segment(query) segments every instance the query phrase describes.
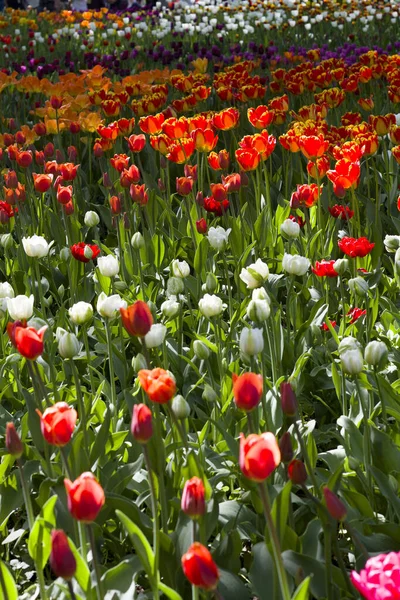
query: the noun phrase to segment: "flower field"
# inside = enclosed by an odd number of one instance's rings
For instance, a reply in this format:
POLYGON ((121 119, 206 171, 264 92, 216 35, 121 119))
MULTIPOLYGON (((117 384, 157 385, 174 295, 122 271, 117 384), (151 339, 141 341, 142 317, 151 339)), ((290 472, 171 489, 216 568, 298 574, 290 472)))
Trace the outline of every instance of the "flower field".
POLYGON ((400 111, 400 8, 397 2, 259 2, 215 4, 205 0, 194 4, 172 3, 141 10, 44 13, 5 10, 0 16, 0 392, 0 535, 0 600, 163 600, 277 600, 338 599, 399 600, 400 596, 400 111))

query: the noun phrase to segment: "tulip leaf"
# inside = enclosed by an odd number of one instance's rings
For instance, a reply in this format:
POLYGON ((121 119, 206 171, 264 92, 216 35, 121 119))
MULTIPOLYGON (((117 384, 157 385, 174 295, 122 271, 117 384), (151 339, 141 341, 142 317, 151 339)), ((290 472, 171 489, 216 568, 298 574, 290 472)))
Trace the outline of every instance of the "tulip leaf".
POLYGON ((309 596, 309 590, 310 586, 311 578, 309 575, 307 578, 303 580, 296 590, 293 596, 292 595, 292 600, 308 600, 309 596))
POLYGON ((69 545, 72 552, 75 558, 76 562, 76 571, 74 577, 84 592, 87 597, 90 585, 90 572, 88 566, 73 542, 69 537, 68 539, 69 545))
POLYGON ((125 528, 130 537, 136 552, 150 581, 154 579, 154 554, 147 539, 139 527, 128 518, 125 514, 118 510, 116 510, 117 516, 125 528))
POLYGON ((289 510, 289 505, 291 501, 291 496, 292 482, 288 481, 286 484, 276 497, 273 503, 272 508, 272 517, 274 521, 278 536, 282 544, 283 539, 284 539, 289 510))
POLYGON ((161 582, 159 582, 158 585, 160 591, 171 600, 182 600, 182 599, 181 595, 168 586, 161 582))
POLYGON ((0 585, 0 600, 18 600, 18 592, 16 584, 10 572, 6 566, 3 561, 0 561, 0 567, 2 580, 4 587, 0 585))
POLYGON ((28 539, 28 550, 31 557, 34 560, 38 563, 39 568, 43 568, 45 565, 50 555, 51 549, 51 530, 56 526, 56 521, 54 511, 58 496, 54 495, 46 502, 35 521, 28 539))

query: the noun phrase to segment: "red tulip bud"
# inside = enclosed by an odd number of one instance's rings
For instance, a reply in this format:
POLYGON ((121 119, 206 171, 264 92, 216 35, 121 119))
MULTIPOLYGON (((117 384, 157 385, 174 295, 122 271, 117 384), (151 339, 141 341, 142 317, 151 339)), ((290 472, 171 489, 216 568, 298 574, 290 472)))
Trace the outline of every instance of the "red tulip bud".
POLYGON ((187 481, 186 481, 182 495, 181 504, 181 509, 185 514, 194 519, 204 515, 206 507, 205 502, 205 488, 202 480, 197 477, 194 477, 187 481))
POLYGON ((335 493, 325 486, 323 489, 324 496, 327 510, 332 518, 338 521, 342 521, 346 518, 347 514, 347 510, 345 505, 335 493))
POLYGON ((14 423, 10 422, 6 424, 6 431, 5 444, 9 454, 18 458, 23 454, 24 447, 18 433, 15 428, 14 423))
POLYGON ((288 466, 288 476, 291 481, 297 485, 302 485, 306 482, 307 478, 307 474, 305 466, 303 462, 299 460, 295 459, 290 462, 288 466))
POLYGON ((67 535, 61 530, 53 530, 51 534, 51 545, 50 564, 55 576, 64 578, 66 580, 70 580, 75 574, 77 566, 75 557, 69 545, 67 535))
POLYGON ((138 404, 134 406, 132 421, 131 426, 131 431, 132 435, 136 441, 142 444, 147 443, 152 436, 153 432, 152 423, 152 414, 150 409, 144 404, 138 404))
POLYGON ((294 452, 293 454, 293 449, 292 445, 291 436, 289 432, 285 432, 282 436, 279 441, 279 445, 281 453, 281 458, 283 463, 289 463, 293 458, 294 452))
POLYGON ((298 405, 296 396, 289 382, 283 382, 280 387, 281 399, 281 405, 283 413, 288 416, 292 417, 296 415, 298 405))

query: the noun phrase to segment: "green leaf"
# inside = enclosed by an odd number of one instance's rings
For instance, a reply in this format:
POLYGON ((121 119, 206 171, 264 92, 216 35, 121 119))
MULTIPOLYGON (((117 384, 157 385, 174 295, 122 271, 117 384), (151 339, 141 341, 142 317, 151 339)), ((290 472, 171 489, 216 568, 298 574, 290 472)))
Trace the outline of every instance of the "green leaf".
POLYGON ((90 585, 90 572, 88 567, 85 561, 76 547, 73 541, 68 537, 69 546, 75 558, 77 567, 76 571, 74 576, 79 585, 87 596, 90 585))
POLYGON ((309 596, 309 588, 310 586, 311 578, 310 576, 303 580, 303 581, 298 587, 292 597, 292 600, 308 600, 309 596))
POLYGON ((277 531, 280 542, 282 543, 283 539, 284 539, 289 510, 289 506, 291 501, 291 494, 292 484, 289 480, 276 497, 273 503, 271 512, 277 531))
POLYGON ((256 595, 259 600, 271 600, 274 596, 274 566, 272 558, 268 551, 266 544, 263 542, 258 542, 253 548, 253 560, 250 571, 249 576, 251 583, 256 595))
POLYGON ((58 496, 54 495, 46 502, 36 519, 28 539, 28 549, 30 557, 38 563, 39 568, 43 568, 49 558, 51 550, 51 530, 56 526, 56 521, 54 511, 58 496))
MULTIPOLYGON (((311 583, 311 593, 318 598, 324 598, 327 596, 325 567, 324 563, 316 560, 309 556, 288 550, 290 551, 284 551, 282 555, 285 567, 294 578, 298 577, 299 571, 303 572, 305 576, 312 576, 311 583)), ((342 589, 346 589, 344 578, 342 572, 336 567, 332 566, 332 580, 331 585, 335 587, 337 586, 342 589)))
POLYGON ((390 437, 386 433, 371 426, 370 430, 372 450, 372 456, 373 464, 383 472, 388 474, 393 471, 399 472, 400 468, 400 451, 390 437))
POLYGON ((158 585, 160 591, 171 600, 182 600, 182 599, 181 595, 168 586, 161 582, 159 582, 158 585))
POLYGON ((107 570, 103 575, 101 579, 103 584, 103 589, 111 594, 115 592, 119 600, 130 600, 135 597, 136 579, 137 574, 144 569, 138 556, 130 556, 121 561, 118 565, 107 570))
POLYGON ((154 554, 147 539, 138 526, 129 519, 125 514, 118 510, 116 512, 117 516, 125 528, 131 539, 136 552, 140 559, 142 565, 150 581, 154 579, 154 554))
POLYGON ((5 592, 6 590, 6 595, 3 594, 2 586, 0 586, 0 600, 18 600, 18 592, 17 587, 13 578, 10 572, 6 566, 3 561, 0 561, 0 566, 2 578, 4 584, 5 592))
POLYGON ((218 590, 224 600, 248 600, 251 596, 250 591, 241 579, 236 575, 228 571, 221 569, 219 569, 220 578, 218 586, 218 590))

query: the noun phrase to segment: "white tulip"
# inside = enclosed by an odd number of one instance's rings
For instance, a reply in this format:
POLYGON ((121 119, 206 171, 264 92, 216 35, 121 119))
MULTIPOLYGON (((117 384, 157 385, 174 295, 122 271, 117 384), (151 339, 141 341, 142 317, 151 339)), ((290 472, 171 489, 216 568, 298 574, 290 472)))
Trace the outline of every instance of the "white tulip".
POLYGON ((207 237, 212 248, 218 251, 223 249, 228 242, 228 238, 231 231, 231 229, 226 230, 219 226, 217 227, 211 227, 209 228, 207 237))
POLYGON ((37 258, 41 258, 47 256, 50 248, 54 242, 48 243, 42 236, 34 235, 30 237, 23 237, 22 242, 24 249, 25 253, 30 257, 37 258))
POLYGON ((117 275, 119 271, 119 263, 117 258, 110 254, 109 255, 98 257, 97 261, 97 265, 101 275, 108 277, 113 277, 117 275))
POLYGON ((351 375, 358 375, 363 369, 363 357, 360 344, 355 338, 350 336, 343 339, 339 345, 338 350, 342 366, 344 372, 351 375))
POLYGON ((14 298, 15 295, 12 286, 7 282, 3 282, 5 283, 0 283, 0 316, 4 316, 3 315, 7 310, 7 298, 14 298))
POLYGON ((19 295, 14 298, 7 298, 7 309, 11 318, 14 320, 26 320, 30 319, 33 313, 34 297, 32 294, 30 297, 23 295, 19 295))
POLYGON ((205 317, 210 318, 218 316, 223 310, 223 305, 222 301, 219 297, 215 295, 205 294, 203 298, 199 302, 199 307, 200 311, 205 317))
POLYGON ((291 275, 295 275, 302 276, 307 272, 310 266, 310 261, 305 257, 298 255, 293 255, 285 253, 282 259, 282 267, 284 271, 291 275))
POLYGON ((74 304, 69 310, 69 316, 72 322, 77 325, 81 325, 86 323, 92 318, 93 314, 93 309, 92 305, 83 301, 74 304))
POLYGON ((398 235, 386 235, 383 241, 385 246, 386 251, 391 252, 395 252, 400 246, 400 236, 398 235))
POLYGON ((175 296, 175 297, 184 292, 184 284, 181 278, 175 277, 170 277, 167 282, 167 295, 168 297, 175 296))
POLYGON ((256 321, 264 321, 268 319, 270 315, 270 306, 268 300, 256 299, 252 299, 249 304, 247 308, 247 315, 251 320, 256 321))
POLYGON ((154 348, 161 345, 164 341, 167 332, 167 328, 161 324, 153 324, 150 329, 148 333, 144 337, 145 344, 147 348, 154 348))
POLYGON ((168 300, 164 301, 161 305, 161 310, 164 316, 168 317, 166 318, 171 318, 175 317, 178 313, 180 309, 180 304, 177 300, 177 298, 175 295, 171 295, 168 300))
POLYGON ((107 296, 103 291, 99 296, 97 300, 97 310, 100 315, 104 318, 110 319, 115 317, 120 308, 127 308, 127 302, 122 299, 118 294, 107 296))
POLYGON ((87 227, 94 227, 98 225, 100 221, 100 218, 98 214, 94 211, 88 211, 87 213, 86 211, 84 218, 84 222, 87 227))
POLYGON ((183 278, 184 278, 190 275, 190 268, 187 262, 185 261, 180 261, 176 259, 172 261, 171 266, 171 271, 174 277, 183 278))
POLYGON ((368 283, 366 280, 359 276, 356 277, 348 280, 348 285, 351 292, 360 296, 364 296, 369 293, 368 292, 369 288, 368 283))
POLYGON ((299 223, 293 220, 288 218, 282 224, 280 229, 282 234, 286 237, 292 239, 297 238, 300 234, 300 228, 301 230, 299 223))
POLYGON ((384 367, 387 362, 388 358, 388 349, 385 343, 377 340, 369 342, 365 349, 365 359, 368 364, 373 367, 380 369, 384 367))
POLYGON ((240 335, 240 350, 245 354, 249 356, 253 356, 258 354, 262 352, 264 345, 263 333, 261 329, 256 329, 244 328, 240 335))
POLYGON ((255 263, 246 268, 242 268, 240 275, 240 277, 246 284, 248 289, 254 289, 260 287, 264 281, 268 278, 269 273, 269 269, 266 263, 265 263, 259 258, 255 263))

